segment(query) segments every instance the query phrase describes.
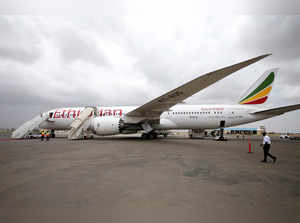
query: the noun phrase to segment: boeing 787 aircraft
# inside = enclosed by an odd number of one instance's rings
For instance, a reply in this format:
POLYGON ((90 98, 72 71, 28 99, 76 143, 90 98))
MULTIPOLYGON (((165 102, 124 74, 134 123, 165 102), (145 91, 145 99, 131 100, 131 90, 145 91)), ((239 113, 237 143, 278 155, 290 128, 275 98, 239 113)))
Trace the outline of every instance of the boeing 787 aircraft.
POLYGON ((60 108, 51 110, 43 113, 26 122, 12 133, 12 138, 22 138, 27 137, 30 132, 35 129, 68 130, 68 139, 81 139, 85 134, 90 133, 97 135, 104 135, 127 134, 142 132, 141 139, 151 139, 156 138, 158 131, 176 129, 211 129, 234 126, 270 118, 274 116, 281 115, 287 112, 300 109, 300 104, 293 105, 268 109, 261 109, 256 106, 267 101, 270 92, 278 69, 272 69, 265 71, 262 75, 245 93, 237 104, 233 105, 187 105, 181 104, 185 99, 206 88, 212 85, 216 82, 241 69, 270 55, 266 54, 202 75, 148 102, 141 106, 125 106, 103 107, 96 106, 60 108))

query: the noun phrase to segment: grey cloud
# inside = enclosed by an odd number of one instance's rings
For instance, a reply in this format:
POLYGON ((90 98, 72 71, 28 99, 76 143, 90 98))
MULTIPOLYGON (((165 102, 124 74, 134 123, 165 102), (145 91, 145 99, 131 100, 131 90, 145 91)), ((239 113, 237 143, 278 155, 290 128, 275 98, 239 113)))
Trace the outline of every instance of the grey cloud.
POLYGON ((160 2, 159 6, 163 6, 167 5, 167 8, 163 7, 157 7, 156 1, 150 4, 147 2, 131 0, 126 1, 126 5, 123 1, 116 0, 106 1, 86 0, 88 1, 70 0, 58 0, 46 1, 40 4, 38 0, 27 0, 25 4, 20 4, 20 1, 16 0, 4 0, 0 2, 0 13, 23 14, 39 14, 48 15, 67 14, 71 15, 86 14, 91 14, 96 15, 101 14, 110 15, 114 13, 118 15, 123 13, 124 14, 128 13, 129 9, 133 8, 135 13, 141 14, 154 4, 156 11, 166 11, 177 12, 177 15, 183 12, 188 15, 189 11, 203 14, 209 12, 213 12, 219 14, 221 12, 231 13, 264 14, 280 14, 299 13, 300 5, 297 0, 285 0, 284 2, 279 0, 265 0, 261 1, 257 0, 245 0, 241 1, 231 0, 227 0, 225 4, 216 0, 206 1, 193 1, 186 3, 168 1, 164 4, 160 2), (217 4, 220 7, 216 7, 217 4))
MULTIPOLYGON (((0 90, 0 106, 6 109, 7 108, 17 105, 25 107, 30 107, 39 106, 45 108, 63 106, 74 106, 92 104, 98 104, 102 100, 101 96, 90 89, 88 85, 81 84, 81 85, 76 84, 73 88, 67 89, 64 87, 68 85, 67 80, 63 82, 55 76, 48 76, 41 73, 37 73, 33 70, 29 69, 24 65, 16 65, 11 62, 5 66, 0 68, 0 75, 2 79, 0 90)), ((65 74, 70 77, 71 73, 65 74)))
POLYGON ((99 102, 103 101, 101 95, 97 94, 88 90, 84 88, 71 92, 67 92, 45 91, 41 90, 37 91, 30 86, 25 86, 19 83, 11 84, 3 85, 0 90, 0 94, 5 96, 0 97, 0 103, 1 107, 12 106, 16 104, 30 107, 39 105, 45 107, 59 107, 74 106, 83 105, 84 106, 92 104, 94 105, 99 104, 99 102), (83 94, 79 92, 84 92, 83 94))
POLYGON ((299 53, 300 49, 299 38, 300 40, 300 23, 299 16, 282 16, 243 16, 242 18, 244 21, 238 31, 239 35, 239 39, 238 46, 248 51, 256 52, 261 51, 269 52, 273 53, 273 60, 281 61, 285 60, 289 60, 300 57, 299 53))
POLYGON ((300 81, 300 57, 299 60, 293 61, 292 63, 288 62, 278 64, 281 65, 279 70, 279 74, 277 77, 276 84, 281 85, 286 85, 286 87, 292 88, 296 87, 300 87, 299 85, 300 81))
POLYGON ((110 15, 115 12, 118 15, 122 13, 123 5, 124 5, 123 1, 115 0, 106 1, 90 0, 85 1, 75 0, 59 0, 45 1, 44 0, 42 4, 39 0, 27 0, 23 4, 18 0, 4 0, 0 2, 0 13, 5 14, 18 14, 41 15, 46 15, 50 16, 57 15, 72 15, 76 16, 81 15, 97 15, 101 14, 110 15))
POLYGON ((98 46, 95 40, 88 36, 80 32, 80 31, 69 28, 64 28, 57 32, 56 37, 56 41, 60 51, 63 58, 66 62, 70 62, 80 60, 86 61, 86 62, 95 64, 96 65, 105 66, 109 65, 108 59, 98 46))
POLYGON ((176 56, 172 56, 167 52, 171 49, 159 49, 160 53, 155 51, 144 53, 146 54, 138 56, 138 61, 135 65, 147 78, 152 84, 160 85, 160 87, 165 87, 169 86, 173 83, 180 77, 183 72, 180 66, 180 63, 176 63, 176 56), (164 56, 162 56, 161 52, 165 51, 164 52, 164 56))
POLYGON ((32 63, 39 59, 42 55, 41 49, 39 45, 41 40, 35 32, 30 25, 26 24, 26 19, 22 20, 18 19, 12 16, 0 16, 0 57, 3 59, 8 59, 20 62, 27 63, 32 63))
POLYGON ((18 66, 14 67, 10 66, 6 66, 5 69, 0 69, 0 75, 2 78, 1 86, 0 90, 0 94, 3 95, 0 99, 0 105, 4 107, 13 105, 32 106, 50 104, 54 103, 51 98, 44 94, 43 90, 37 90, 40 86, 34 86, 33 80, 31 80, 32 74, 28 73, 28 70, 20 68, 18 66))

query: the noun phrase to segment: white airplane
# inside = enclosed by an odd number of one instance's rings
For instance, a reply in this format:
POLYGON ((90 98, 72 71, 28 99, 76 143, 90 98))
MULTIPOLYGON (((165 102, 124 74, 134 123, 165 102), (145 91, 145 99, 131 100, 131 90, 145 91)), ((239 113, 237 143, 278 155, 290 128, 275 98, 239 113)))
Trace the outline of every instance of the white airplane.
POLYGON ((264 103, 268 98, 275 77, 278 69, 271 69, 265 72, 244 94, 236 105, 189 105, 181 104, 185 99, 231 74, 270 55, 266 54, 205 74, 170 91, 160 96, 141 106, 89 107, 77 107, 61 108, 55 109, 45 112, 24 124, 12 133, 12 138, 24 138, 34 129, 69 130, 68 139, 78 139, 88 132, 98 135, 130 134, 142 131, 141 139, 151 139, 156 138, 158 131, 176 129, 211 129, 234 126, 270 118, 294 110, 300 109, 300 104, 293 105, 268 109, 263 109, 259 108, 255 105, 264 103))

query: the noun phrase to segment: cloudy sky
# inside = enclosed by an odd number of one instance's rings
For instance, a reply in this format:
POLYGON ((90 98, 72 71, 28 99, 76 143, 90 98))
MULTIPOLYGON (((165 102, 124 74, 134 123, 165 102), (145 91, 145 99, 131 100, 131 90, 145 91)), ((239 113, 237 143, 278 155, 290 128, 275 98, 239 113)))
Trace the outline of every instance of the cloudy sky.
MULTIPOLYGON (((196 13, 192 6, 180 12, 180 5, 175 5, 177 10, 168 12, 169 4, 160 5, 159 10, 147 5, 148 10, 140 11, 139 1, 132 5, 120 4, 116 8, 118 16, 109 15, 107 6, 98 14, 93 11, 91 15, 77 13, 64 15, 49 15, 45 13, 34 13, 35 8, 30 7, 31 13, 13 13, 14 6, 3 1, 0 6, 12 13, 0 14, 0 104, 1 108, 0 127, 17 127, 40 112, 61 106, 96 105, 140 105, 202 74, 266 53, 274 54, 238 72, 191 97, 186 102, 192 104, 235 104, 246 89, 267 69, 280 67, 271 96, 265 106, 272 107, 300 103, 300 16, 285 14, 268 15, 262 14, 245 14, 238 13, 207 15, 196 13)), ((249 125, 256 127, 264 124, 271 131, 300 131, 299 110, 279 117, 249 125)))

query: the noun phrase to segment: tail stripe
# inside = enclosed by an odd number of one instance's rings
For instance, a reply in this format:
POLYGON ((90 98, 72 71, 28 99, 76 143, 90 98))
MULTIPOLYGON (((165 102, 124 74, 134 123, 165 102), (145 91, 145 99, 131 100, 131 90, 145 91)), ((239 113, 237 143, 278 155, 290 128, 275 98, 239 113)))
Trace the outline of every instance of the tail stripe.
POLYGON ((265 96, 265 97, 252 101, 245 103, 242 104, 261 104, 265 102, 267 100, 268 96, 265 96))
POLYGON ((245 101, 244 100, 249 98, 250 97, 251 97, 259 92, 271 84, 272 84, 272 83, 274 80, 274 76, 275 76, 274 72, 271 72, 267 78, 253 91, 248 96, 241 100, 241 101, 245 101))
POLYGON ((258 104, 258 102, 262 103, 266 101, 267 97, 266 97, 270 92, 272 88, 272 86, 271 86, 274 80, 275 76, 274 72, 271 72, 263 82, 255 89, 249 94, 241 100, 240 101, 239 103, 242 104, 258 104), (263 98, 265 99, 263 100, 259 100, 263 98))
POLYGON ((263 97, 267 96, 270 92, 272 88, 272 86, 270 86, 266 88, 257 94, 252 97, 242 101, 241 103, 245 104, 251 101, 256 100, 263 97))

